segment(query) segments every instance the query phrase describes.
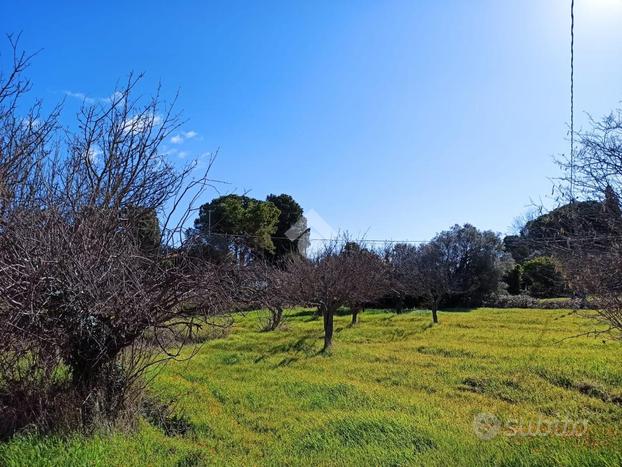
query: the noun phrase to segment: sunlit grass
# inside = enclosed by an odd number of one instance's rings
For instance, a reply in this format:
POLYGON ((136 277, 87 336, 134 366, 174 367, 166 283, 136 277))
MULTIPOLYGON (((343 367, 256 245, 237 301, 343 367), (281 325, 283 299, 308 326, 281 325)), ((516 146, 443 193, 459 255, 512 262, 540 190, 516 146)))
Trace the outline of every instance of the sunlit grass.
POLYGON ((191 434, 170 437, 144 422, 136 433, 60 439, 23 436, 0 446, 0 465, 203 465, 207 464, 390 465, 619 465, 622 461, 622 344, 586 336, 570 338, 592 329, 594 324, 567 311, 478 309, 470 312, 441 312, 439 326, 431 326, 429 312, 399 314, 365 311, 358 326, 350 327, 348 315, 336 318, 335 344, 332 356, 321 355, 322 325, 304 310, 291 310, 282 329, 271 333, 261 332, 260 312, 238 317, 229 337, 208 342, 192 360, 169 365, 154 381, 150 390, 163 399, 178 398, 178 407, 189 417, 193 428, 191 434), (473 417, 481 412, 495 414, 501 421, 564 418, 587 420, 589 429, 583 437, 533 436, 498 436, 489 441, 480 440, 473 432, 473 417))

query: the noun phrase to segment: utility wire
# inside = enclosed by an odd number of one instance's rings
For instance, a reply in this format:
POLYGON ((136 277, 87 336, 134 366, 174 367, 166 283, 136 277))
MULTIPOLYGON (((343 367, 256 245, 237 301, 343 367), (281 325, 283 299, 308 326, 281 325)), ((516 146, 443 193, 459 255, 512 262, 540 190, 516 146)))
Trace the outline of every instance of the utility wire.
POLYGON ((571 32, 570 51, 570 201, 574 203, 574 21, 574 0, 571 0, 571 9, 570 13, 571 17, 571 27, 570 34, 571 32))
MULTIPOLYGON (((562 241, 579 242, 584 241, 589 242, 599 240, 622 240, 622 235, 593 234, 595 235, 583 235, 568 237, 533 239, 522 239, 522 241, 532 244, 556 244, 562 241)), ((430 240, 417 240, 369 239, 345 239, 337 237, 333 238, 310 238, 309 241, 324 242, 331 242, 358 241, 362 243, 401 244, 425 244, 430 242, 430 240)), ((238 238, 243 239, 260 238, 266 238, 262 236, 238 234, 231 234, 212 232, 207 237, 238 238)), ((274 240, 292 240, 287 237, 274 236, 269 237, 274 240)))

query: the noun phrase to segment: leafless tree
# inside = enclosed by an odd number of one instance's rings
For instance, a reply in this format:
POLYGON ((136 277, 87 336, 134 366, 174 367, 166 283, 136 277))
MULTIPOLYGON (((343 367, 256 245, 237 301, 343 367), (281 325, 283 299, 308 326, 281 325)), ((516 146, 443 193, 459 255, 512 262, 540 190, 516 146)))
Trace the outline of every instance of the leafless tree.
POLYGON ((292 295, 293 301, 309 306, 316 306, 323 317, 324 337, 323 352, 328 352, 332 349, 334 328, 334 315, 343 305, 357 308, 356 314, 366 302, 379 298, 384 288, 375 283, 384 281, 383 269, 377 273, 374 269, 378 263, 369 261, 371 252, 359 247, 355 248, 345 235, 335 240, 326 243, 310 258, 293 258, 287 269, 287 289, 292 295))
POLYGON ((67 425, 89 427, 100 420, 113 421, 128 411, 129 399, 147 368, 180 355, 185 330, 196 325, 196 320, 224 310, 228 304, 229 295, 227 272, 194 256, 180 230, 192 211, 193 202, 208 185, 207 172, 195 176, 195 163, 177 171, 160 151, 161 143, 179 126, 171 107, 162 108, 158 96, 144 104, 131 96, 140 78, 133 77, 106 102, 82 107, 76 128, 66 144, 49 145, 55 125, 55 114, 42 122, 31 113, 27 119, 20 118, 16 101, 27 89, 19 77, 28 58, 16 53, 13 69, 0 83, 0 181, 2 189, 0 227, 0 398, 3 432, 10 432, 31 421, 48 428, 59 424, 49 406, 62 397, 67 425), (155 243, 148 248, 144 242, 145 218, 153 214, 155 243), (171 349, 169 335, 176 335, 177 347, 171 349))
POLYGON ((622 338, 622 213, 620 205, 620 197, 622 193, 622 110, 617 110, 599 121, 591 120, 591 129, 577 133, 578 149, 573 159, 567 158, 559 161, 565 175, 558 186, 561 200, 570 201, 568 226, 563 233, 564 241, 555 243, 553 254, 561 264, 570 286, 579 297, 590 297, 589 306, 597 309, 599 316, 614 336, 622 338), (580 209, 575 209, 581 199, 600 200, 599 222, 595 222, 592 215, 589 219, 580 209))
POLYGON ((261 297, 261 306, 267 308, 270 314, 268 322, 264 329, 267 331, 274 331, 283 323, 284 309, 295 306, 294 296, 295 298, 297 293, 293 289, 295 285, 287 271, 285 265, 266 265, 264 275, 266 287, 263 289, 261 297))
POLYGON ((23 76, 33 56, 25 53, 18 48, 19 36, 8 36, 9 49, 7 56, 0 55, 2 59, 7 58, 7 71, 0 67, 0 219, 19 207, 29 205, 39 187, 35 184, 40 175, 42 162, 50 155, 51 149, 49 143, 58 127, 59 105, 46 115, 42 114, 42 101, 36 101, 30 108, 25 108, 25 99, 31 88, 31 82, 23 76))
POLYGON ((243 267, 236 267, 233 275, 236 279, 236 286, 232 288, 232 306, 231 311, 241 311, 263 309, 267 309, 269 313, 267 322, 263 328, 264 331, 274 331, 281 325, 285 308, 296 305, 293 298, 297 295, 290 290, 292 275, 285 269, 286 263, 279 265, 274 265, 262 257, 256 257, 243 267))
POLYGON ((409 295, 423 298, 429 302, 432 312, 433 323, 438 323, 437 313, 441 302, 449 293, 451 289, 451 281, 450 270, 440 247, 432 242, 420 246, 401 244, 395 245, 392 257, 393 265, 397 274, 400 289, 409 295))
POLYGON ((391 288, 391 278, 389 265, 384 259, 381 252, 372 250, 364 245, 356 242, 346 242, 342 254, 347 257, 347 261, 358 274, 358 280, 350 284, 351 288, 350 292, 350 296, 346 304, 350 309, 352 316, 351 325, 357 325, 359 314, 364 311, 367 305, 376 301, 388 292, 391 288))

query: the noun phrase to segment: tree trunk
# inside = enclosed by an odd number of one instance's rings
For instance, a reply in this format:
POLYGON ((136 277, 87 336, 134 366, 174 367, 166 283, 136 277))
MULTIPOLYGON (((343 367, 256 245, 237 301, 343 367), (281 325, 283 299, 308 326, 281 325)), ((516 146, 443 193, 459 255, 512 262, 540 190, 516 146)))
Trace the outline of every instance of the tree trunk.
POLYGON ((404 298, 402 294, 400 293, 399 293, 396 299, 395 304, 395 309, 398 314, 403 312, 404 308, 404 298))
POLYGON ((436 324, 438 323, 438 318, 437 314, 438 306, 438 301, 436 300, 434 300, 432 306, 432 313, 433 323, 436 324))
POLYGON ((103 417, 107 420, 113 420, 122 406, 126 396, 127 381, 115 362, 116 357, 121 351, 121 346, 110 346, 106 348, 96 347, 93 342, 87 342, 73 351, 75 355, 68 363, 70 371, 72 388, 83 401, 80 408, 82 425, 86 428, 90 428, 97 419, 103 417))
POLYGON ((273 307, 275 308, 270 308, 271 315, 271 319, 269 327, 269 331, 275 331, 282 321, 283 311, 282 307, 278 306, 273 307))
POLYGON ((358 315, 362 310, 363 309, 359 307, 356 307, 352 308, 352 318, 351 325, 356 325, 358 322, 358 315))
POLYGON ((332 347, 333 327, 333 321, 334 313, 332 309, 325 308, 323 311, 324 336, 324 347, 322 351, 326 353, 330 352, 332 347))
POLYGON ((97 393, 102 390, 100 382, 102 369, 89 360, 83 360, 72 361, 71 367, 72 383, 73 388, 82 400, 80 411, 81 423, 84 428, 89 428, 93 423, 101 410, 101 394, 97 393))

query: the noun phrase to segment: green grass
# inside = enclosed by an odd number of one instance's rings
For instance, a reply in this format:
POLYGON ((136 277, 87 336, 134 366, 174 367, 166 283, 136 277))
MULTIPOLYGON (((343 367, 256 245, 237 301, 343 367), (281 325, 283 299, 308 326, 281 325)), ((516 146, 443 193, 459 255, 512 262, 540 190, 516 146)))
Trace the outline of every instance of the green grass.
POLYGON ((478 309, 471 312, 440 312, 440 325, 431 327, 429 312, 413 312, 399 315, 383 312, 364 312, 359 325, 349 328, 349 316, 337 317, 333 356, 320 355, 322 325, 301 309, 289 313, 284 329, 270 333, 260 332, 260 314, 252 313, 237 318, 233 332, 226 338, 207 342, 193 360, 171 364, 153 381, 152 390, 163 398, 178 398, 178 405, 190 419, 193 431, 183 436, 169 436, 144 421, 136 433, 60 439, 24 435, 0 446, 0 465, 225 465, 289 464, 298 465, 614 465, 622 464, 622 343, 584 336, 563 340, 592 330, 594 324, 567 311, 478 309), (480 412, 495 414, 501 421, 565 418, 588 421, 587 432, 581 437, 500 435, 487 441, 474 436, 473 419, 480 412))

